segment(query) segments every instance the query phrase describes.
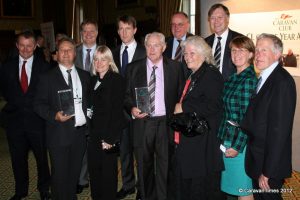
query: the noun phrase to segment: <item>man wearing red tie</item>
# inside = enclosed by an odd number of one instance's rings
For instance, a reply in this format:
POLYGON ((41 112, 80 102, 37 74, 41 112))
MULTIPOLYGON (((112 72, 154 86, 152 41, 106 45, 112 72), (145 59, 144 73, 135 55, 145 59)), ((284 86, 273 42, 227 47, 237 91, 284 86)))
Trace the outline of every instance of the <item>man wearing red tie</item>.
POLYGON ((45 143, 45 129, 44 122, 33 110, 33 97, 35 96, 37 83, 40 75, 49 69, 49 65, 40 57, 33 54, 36 47, 36 41, 33 32, 25 32, 18 35, 16 46, 18 47, 19 56, 10 60, 2 66, 0 76, 0 85, 3 96, 6 102, 7 102, 1 113, 2 124, 5 129, 10 152, 15 182, 15 194, 10 200, 18 200, 28 196, 28 187, 29 183, 28 172, 28 153, 31 149, 36 159, 38 175, 38 181, 37 188, 40 193, 41 199, 50 199, 49 189, 50 179, 47 154, 45 143))

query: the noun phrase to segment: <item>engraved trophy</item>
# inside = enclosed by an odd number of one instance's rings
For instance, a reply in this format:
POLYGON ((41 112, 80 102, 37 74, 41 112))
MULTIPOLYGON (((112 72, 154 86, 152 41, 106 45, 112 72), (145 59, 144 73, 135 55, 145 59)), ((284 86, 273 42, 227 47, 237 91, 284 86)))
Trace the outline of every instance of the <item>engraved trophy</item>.
POLYGON ((74 102, 73 95, 73 91, 70 89, 65 89, 67 90, 62 90, 58 91, 58 101, 59 99, 60 110, 64 112, 62 113, 71 116, 75 115, 74 102))
POLYGON ((135 88, 136 102, 137 108, 141 110, 142 113, 150 113, 150 95, 148 89, 148 87, 138 87, 140 88, 135 88))

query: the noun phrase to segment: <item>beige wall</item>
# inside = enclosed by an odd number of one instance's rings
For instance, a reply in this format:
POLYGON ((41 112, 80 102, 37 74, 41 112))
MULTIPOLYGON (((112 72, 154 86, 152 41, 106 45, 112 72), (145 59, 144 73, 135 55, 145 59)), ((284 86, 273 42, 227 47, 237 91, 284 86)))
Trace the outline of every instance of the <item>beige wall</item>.
MULTIPOLYGON (((229 8, 231 14, 236 13, 262 12, 272 11, 289 10, 300 9, 300 1, 290 0, 284 0, 286 1, 278 0, 263 0, 265 1, 259 0, 228 0, 224 1, 210 0, 209 1, 205 0, 201 0, 201 17, 202 21, 201 28, 201 36, 205 37, 211 34, 207 21, 207 14, 209 9, 213 4, 218 3, 222 3, 229 8)), ((296 84, 298 96, 297 101, 297 105, 294 122, 293 133, 293 168, 300 172, 300 153, 299 155, 300 149, 300 77, 294 77, 296 84)), ((238 31, 240 30, 235 30, 238 31)))

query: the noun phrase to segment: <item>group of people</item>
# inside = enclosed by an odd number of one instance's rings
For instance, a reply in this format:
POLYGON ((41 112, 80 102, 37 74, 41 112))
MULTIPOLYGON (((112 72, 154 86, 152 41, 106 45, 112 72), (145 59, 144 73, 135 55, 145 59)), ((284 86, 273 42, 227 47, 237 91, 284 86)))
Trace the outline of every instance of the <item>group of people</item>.
POLYGON ((166 38, 162 33, 153 32, 146 35, 144 45, 137 43, 134 37, 137 30, 136 21, 132 16, 125 15, 118 18, 117 27, 122 44, 112 51, 105 45, 97 45, 98 26, 95 21, 85 20, 81 25, 82 44, 77 46, 71 38, 64 37, 57 42, 57 66, 49 70, 49 65, 34 54, 36 41, 32 33, 22 33, 18 36, 17 45, 19 56, 4 64, 0 70, 1 91, 7 103, 1 112, 1 116, 7 135, 16 185, 15 195, 10 200, 18 200, 28 196, 28 151, 32 150, 37 161, 38 177, 38 189, 42 199, 69 200, 78 198, 75 195, 90 185, 91 197, 96 200, 106 200, 121 199, 137 190, 136 199, 139 200, 226 199, 226 193, 237 196, 241 199, 282 199, 280 192, 285 177, 291 176, 291 138, 296 101, 296 89, 294 81, 290 74, 284 69, 279 61, 282 55, 283 47, 282 41, 274 35, 264 33, 257 37, 256 47, 251 39, 228 28, 230 15, 228 8, 222 4, 213 4, 208 13, 208 20, 213 34, 204 39, 189 33, 189 18, 184 12, 176 12, 171 19, 171 27, 172 37, 166 38), (209 133, 188 137, 168 127, 168 120, 171 115, 179 113, 194 113, 208 122, 209 133), (63 112, 58 93, 70 91, 72 98, 72 111, 69 115, 63 112), (120 148, 120 155, 122 178, 122 188, 117 192, 117 148, 120 148), (139 103, 139 97, 145 95, 145 87, 147 92, 143 107, 139 103), (48 167, 47 151, 49 152, 51 167, 51 176, 48 167), (134 159, 137 164, 137 179, 134 172, 134 159), (49 192, 51 186, 51 197, 49 192))

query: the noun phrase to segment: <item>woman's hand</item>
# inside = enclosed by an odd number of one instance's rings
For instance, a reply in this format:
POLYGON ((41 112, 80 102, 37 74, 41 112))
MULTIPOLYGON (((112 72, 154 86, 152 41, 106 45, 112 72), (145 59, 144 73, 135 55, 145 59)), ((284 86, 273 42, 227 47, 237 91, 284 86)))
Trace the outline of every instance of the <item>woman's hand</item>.
POLYGON ((232 148, 228 148, 225 152, 225 157, 233 158, 237 156, 238 155, 238 151, 236 151, 236 150, 232 148))
POLYGON ((174 114, 181 113, 183 112, 182 107, 182 103, 177 103, 175 106, 174 114))
POLYGON ((101 146, 102 150, 107 150, 113 147, 112 146, 112 145, 107 143, 103 140, 101 142, 101 146))

